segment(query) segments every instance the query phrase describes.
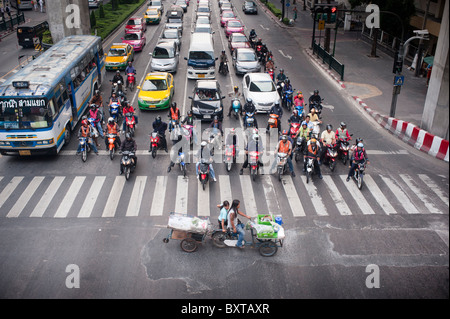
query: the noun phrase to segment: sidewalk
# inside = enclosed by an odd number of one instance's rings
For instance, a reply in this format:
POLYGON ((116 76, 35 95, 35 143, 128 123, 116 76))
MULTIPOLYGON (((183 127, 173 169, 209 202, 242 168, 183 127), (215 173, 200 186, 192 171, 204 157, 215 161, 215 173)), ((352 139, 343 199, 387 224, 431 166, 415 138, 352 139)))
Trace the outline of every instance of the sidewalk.
MULTIPOLYGON (((297 6, 298 16, 293 26, 287 26, 279 21, 273 14, 260 0, 256 0, 262 9, 268 13, 278 25, 291 34, 294 39, 300 44, 311 59, 329 73, 331 79, 336 82, 343 88, 345 93, 352 97, 381 125, 407 143, 437 158, 449 161, 448 141, 430 134, 420 129, 421 120, 427 92, 426 77, 414 77, 414 71, 408 70, 407 65, 403 65, 404 84, 397 99, 395 119, 389 117, 392 99, 394 74, 392 72, 393 58, 380 50, 377 50, 377 58, 370 58, 371 44, 362 40, 360 31, 348 31, 338 30, 334 57, 345 66, 344 81, 340 81, 340 75, 326 67, 318 57, 312 54, 311 45, 313 23, 310 10, 303 11, 303 1, 298 0, 295 5, 291 3, 288 13, 289 19, 293 18, 292 7, 297 6)), ((276 7, 281 10, 281 2, 277 0, 270 0, 276 7)), ((334 29, 332 31, 330 48, 333 48, 334 34, 334 29)), ((323 37, 320 43, 323 47, 323 37)), ((316 36, 320 33, 316 29, 316 36)))

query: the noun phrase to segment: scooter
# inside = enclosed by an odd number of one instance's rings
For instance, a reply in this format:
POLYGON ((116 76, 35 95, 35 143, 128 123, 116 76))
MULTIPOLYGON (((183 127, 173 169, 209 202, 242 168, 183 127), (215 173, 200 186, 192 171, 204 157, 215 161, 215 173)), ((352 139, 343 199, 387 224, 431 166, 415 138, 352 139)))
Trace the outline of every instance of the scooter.
POLYGON ((309 107, 310 113, 313 106, 316 110, 316 114, 317 113, 319 118, 321 118, 321 113, 323 108, 322 103, 322 102, 324 99, 322 98, 320 102, 315 101, 315 102, 309 105, 309 107))
POLYGON ((275 78, 274 77, 274 70, 271 68, 270 67, 267 71, 267 72, 270 76, 272 80, 273 82, 275 78))
POLYGON ((366 161, 362 162, 364 163, 358 163, 356 168, 355 168, 353 177, 357 183, 358 189, 360 189, 361 191, 363 184, 363 180, 365 173, 366 165, 366 161))
POLYGON ((229 70, 228 67, 228 62, 223 62, 222 67, 221 65, 219 72, 220 70, 219 74, 220 73, 223 75, 227 75, 229 70))
POLYGON ((86 137, 79 137, 80 150, 81 156, 83 162, 86 162, 87 158, 87 154, 91 151, 91 148, 86 137))
POLYGON ((309 180, 312 180, 312 177, 315 171, 314 163, 315 159, 312 157, 306 156, 306 182, 309 183, 309 180))
POLYGON ((257 174, 258 176, 259 170, 259 162, 260 152, 256 151, 250 151, 248 154, 249 160, 250 174, 252 178, 253 181, 255 181, 257 174))
POLYGON ((306 145, 306 141, 304 137, 301 136, 297 138, 296 145, 294 152, 295 160, 297 162, 301 160, 306 145))
POLYGON ((95 119, 93 118, 88 118, 89 126, 90 124, 91 135, 96 145, 98 146, 97 137, 98 139, 99 133, 95 124, 95 119))
POLYGON ((131 157, 133 157, 135 153, 133 152, 128 151, 124 151, 123 153, 122 151, 121 168, 125 176, 126 180, 128 180, 132 171, 134 171, 136 164, 133 158, 131 157))
POLYGON ((334 145, 328 144, 327 146, 326 144, 327 150, 325 156, 324 163, 328 163, 330 170, 333 172, 336 166, 336 161, 338 153, 337 152, 337 146, 335 143, 334 145))
POLYGON ((276 129, 278 130, 278 125, 279 115, 275 114, 270 114, 269 116, 268 123, 269 129, 269 133, 270 135, 270 131, 275 128, 276 129))
POLYGON ((120 112, 120 106, 118 102, 113 102, 110 107, 110 111, 109 109, 110 115, 114 120, 117 124, 119 122, 120 112))
POLYGON ((135 79, 135 73, 128 73, 127 76, 127 85, 130 89, 130 91, 134 91, 132 90, 134 89, 136 80, 135 79))
POLYGON ((152 157, 155 158, 157 153, 157 150, 162 149, 161 138, 157 131, 155 131, 150 134, 150 147, 149 152, 151 152, 152 157))
POLYGON ((205 159, 201 159, 201 161, 198 169, 199 181, 202 185, 204 191, 209 180, 210 171, 209 164, 205 159))
POLYGON ((284 81, 278 81, 276 86, 277 90, 278 93, 281 98, 283 96, 282 92, 285 85, 284 81))
MULTIPOLYGON (((350 144, 348 139, 341 139, 340 138, 339 143, 338 155, 344 165, 346 165, 347 161, 349 160, 349 156, 350 144)), ((352 136, 353 134, 349 135, 352 136)))
POLYGON ((241 107, 242 109, 241 103, 239 99, 240 98, 235 97, 232 101, 232 110, 236 120, 237 119, 239 118, 239 114, 241 111, 241 107))
POLYGON ((111 161, 112 160, 113 160, 116 149, 116 145, 117 135, 115 134, 107 134, 108 144, 108 148, 111 161))
POLYGON ((251 128, 255 127, 255 121, 254 114, 253 112, 251 113, 246 113, 245 116, 244 120, 245 128, 251 128))
POLYGON ((226 145, 225 148, 225 157, 224 159, 225 163, 225 167, 228 173, 229 171, 230 173, 233 163, 234 161, 235 163, 236 157, 236 149, 235 145, 230 144, 232 145, 226 145))
POLYGON ((132 137, 134 137, 136 125, 135 127, 135 118, 133 113, 130 112, 125 114, 126 128, 126 132, 128 132, 130 133, 132 137))
POLYGON ((294 140, 296 135, 297 135, 300 128, 301 124, 296 122, 291 122, 293 123, 290 123, 289 133, 290 137, 294 140))
POLYGON ((287 168, 286 169, 287 159, 287 153, 278 153, 277 156, 277 173, 279 181, 281 182, 282 175, 286 172, 287 168))
POLYGON ((286 107, 288 111, 291 111, 293 103, 293 90, 287 90, 283 92, 282 104, 283 102, 284 107, 286 107))
POLYGON ((184 177, 186 177, 187 169, 186 171, 185 154, 184 152, 179 152, 178 154, 177 161, 176 161, 180 168, 181 172, 182 172, 184 177))

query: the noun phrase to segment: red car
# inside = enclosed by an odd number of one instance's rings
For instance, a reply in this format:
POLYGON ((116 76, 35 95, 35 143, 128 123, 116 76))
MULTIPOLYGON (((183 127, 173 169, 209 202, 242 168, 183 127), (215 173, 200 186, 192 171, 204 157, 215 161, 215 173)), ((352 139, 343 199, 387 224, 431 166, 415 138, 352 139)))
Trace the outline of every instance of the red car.
POLYGON ((244 25, 240 22, 242 21, 235 19, 237 20, 230 20, 226 22, 225 31, 226 37, 228 38, 231 34, 232 33, 243 33, 244 31, 244 25))
POLYGON ((126 33, 124 37, 122 39, 122 43, 127 43, 131 45, 134 49, 134 51, 142 51, 142 50, 146 43, 146 39, 145 34, 143 31, 133 32, 129 31, 131 32, 126 33))
POLYGON ((221 14, 220 22, 222 27, 225 27, 226 23, 228 20, 232 20, 236 19, 236 17, 233 11, 229 10, 225 11, 224 10, 221 14))
POLYGON ((146 24, 145 19, 144 19, 140 17, 133 17, 129 19, 125 27, 125 33, 127 33, 132 32, 132 33, 141 31, 145 32, 147 28, 146 24))
POLYGON ((241 33, 232 33, 229 38, 229 48, 231 52, 232 53, 234 49, 239 48, 250 48, 251 46, 245 34, 241 33))

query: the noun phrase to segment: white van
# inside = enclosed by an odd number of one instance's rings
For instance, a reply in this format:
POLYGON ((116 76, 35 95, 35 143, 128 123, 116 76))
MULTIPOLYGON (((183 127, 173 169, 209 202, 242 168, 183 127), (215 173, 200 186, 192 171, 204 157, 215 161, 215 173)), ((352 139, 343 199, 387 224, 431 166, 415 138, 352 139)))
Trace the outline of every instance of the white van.
POLYGON ((188 56, 184 59, 188 61, 187 76, 190 79, 215 79, 215 61, 219 58, 215 58, 213 45, 212 34, 204 33, 198 33, 194 32, 191 36, 190 46, 188 56))

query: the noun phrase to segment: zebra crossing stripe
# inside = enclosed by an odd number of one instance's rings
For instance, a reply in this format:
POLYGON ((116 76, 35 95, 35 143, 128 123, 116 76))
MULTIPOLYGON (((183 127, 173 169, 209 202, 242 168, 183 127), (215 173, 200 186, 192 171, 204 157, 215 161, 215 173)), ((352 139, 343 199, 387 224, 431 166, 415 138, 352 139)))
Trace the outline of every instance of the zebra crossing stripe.
POLYGON ((376 214, 375 213, 369 204, 366 200, 362 192, 358 188, 356 184, 352 179, 348 182, 346 181, 347 175, 340 175, 340 177, 342 181, 347 188, 349 192, 352 196, 356 202, 362 213, 368 215, 372 214, 376 214))
POLYGON ((324 181, 330 193, 331 197, 335 203, 336 207, 337 207, 340 214, 343 215, 352 215, 350 208, 349 208, 332 179, 330 175, 324 175, 323 177, 323 181, 324 181))
MULTIPOLYGON (((243 196, 243 200, 245 205, 245 214, 251 217, 256 217, 257 215, 257 207, 254 195, 252 183, 250 175, 240 175, 240 180, 242 192, 246 196, 243 196)), ((262 175, 258 176, 261 177, 262 175)))
POLYGON ((35 207, 31 214, 30 213, 30 217, 42 217, 52 200, 57 191, 61 185, 65 178, 64 176, 55 176, 52 181, 46 190, 39 202, 35 207))
POLYGON ((18 185, 23 179, 25 177, 21 176, 17 176, 12 179, 4 189, 0 195, 0 209, 9 197, 14 191, 18 185))
POLYGON ((275 215, 279 213, 280 211, 280 206, 277 198, 278 198, 275 192, 275 189, 271 179, 270 175, 262 175, 261 178, 265 196, 266 202, 267 202, 268 212, 275 215))
POLYGON ((233 198, 231 188, 230 179, 229 175, 220 175, 219 178, 220 196, 221 204, 226 200, 227 200, 230 202, 230 206, 233 198))
POLYGON ((287 176, 282 180, 282 184, 288 200, 292 213, 294 217, 302 217, 306 216, 302 205, 297 192, 293 183, 291 176, 287 176))
POLYGON ((178 176, 177 181, 176 199, 177 199, 175 206, 175 212, 180 213, 186 214, 187 213, 188 191, 189 178, 188 177, 184 178, 183 176, 178 176))
POLYGON ((37 189, 44 179, 44 177, 42 176, 37 176, 33 178, 33 179, 29 184, 25 190, 21 195, 15 204, 11 209, 7 215, 6 217, 18 217, 28 202, 34 194, 37 189))
POLYGON ((54 218, 65 218, 70 210, 77 195, 86 177, 84 176, 78 176, 76 177, 75 177, 71 185, 64 198, 61 202, 57 211, 54 216, 54 218))
POLYGON ((427 195, 423 194, 423 193, 414 183, 411 177, 411 176, 404 174, 399 174, 402 179, 407 185, 419 198, 424 204, 426 208, 431 212, 429 213, 438 214, 442 214, 442 212, 436 208, 433 204, 429 199, 427 195))
MULTIPOLYGON (((419 178, 439 197, 446 205, 448 208, 449 204, 449 198, 440 188, 430 177, 424 174, 418 174, 419 178)), ((0 206, 1 208, 1 204, 0 206)))
POLYGON ((396 185, 394 181, 393 181, 389 178, 382 175, 380 175, 381 178, 394 194, 397 199, 401 204, 404 208, 408 214, 419 214, 419 212, 411 202, 406 194, 402 191, 400 187, 396 185))
POLYGON ((134 186, 133 189, 129 202, 128 208, 126 214, 126 216, 138 216, 139 214, 140 209, 142 201, 144 195, 144 191, 147 179, 147 176, 137 176, 135 180, 134 186))
MULTIPOLYGON (((197 181, 198 188, 197 203, 197 215, 200 216, 209 216, 210 214, 210 197, 209 186, 207 183, 205 190, 203 190, 202 185, 201 183, 197 181)), ((212 180, 208 183, 214 183, 212 180)))
POLYGON ((157 176, 156 181, 154 194, 153 198, 150 212, 150 216, 163 216, 164 201, 167 184, 167 180, 168 180, 167 176, 157 176))
POLYGON ((365 175, 364 178, 364 182, 371 193, 377 201, 379 205, 383 208, 384 212, 388 215, 395 214, 397 214, 397 212, 386 198, 383 193, 370 175, 365 175))
POLYGON ((321 197, 318 193, 317 188, 315 187, 313 182, 307 183, 306 180, 306 176, 302 175, 301 179, 305 187, 315 209, 316 213, 320 216, 328 216, 328 213, 326 208, 321 197))
POLYGON ((104 210, 103 209, 102 217, 114 217, 120 198, 126 180, 124 176, 117 176, 115 179, 114 183, 106 203, 104 210))
POLYGON ((104 183, 106 176, 97 176, 94 180, 87 195, 85 199, 82 207, 78 215, 79 218, 85 218, 90 217, 91 214, 96 201, 104 183))

